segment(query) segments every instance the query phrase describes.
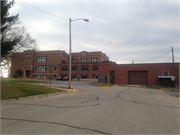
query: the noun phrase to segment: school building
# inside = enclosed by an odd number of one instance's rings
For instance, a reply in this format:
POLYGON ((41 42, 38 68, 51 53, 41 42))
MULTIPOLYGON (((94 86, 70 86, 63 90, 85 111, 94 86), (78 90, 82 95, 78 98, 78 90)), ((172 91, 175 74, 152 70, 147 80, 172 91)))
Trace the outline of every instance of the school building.
MULTIPOLYGON (((71 62, 72 62, 71 73, 72 78, 82 78, 93 79, 95 76, 99 80, 103 82, 108 82, 112 84, 116 84, 127 85, 127 84, 134 85, 172 85, 174 77, 174 71, 175 73, 175 84, 179 87, 179 63, 175 63, 174 66, 175 68, 173 69, 173 63, 159 63, 137 64, 118 64, 114 62, 109 61, 109 57, 104 53, 100 51, 92 52, 83 51, 81 52, 72 53, 72 57, 71 62)), ((53 51, 43 51, 27 50, 23 52, 12 53, 12 61, 10 77, 12 77, 18 69, 23 71, 22 78, 26 78, 49 79, 52 74, 52 78, 63 77, 68 76, 69 70, 69 55, 64 51, 59 50, 53 51), (54 65, 54 67, 49 67, 50 63, 54 65)))

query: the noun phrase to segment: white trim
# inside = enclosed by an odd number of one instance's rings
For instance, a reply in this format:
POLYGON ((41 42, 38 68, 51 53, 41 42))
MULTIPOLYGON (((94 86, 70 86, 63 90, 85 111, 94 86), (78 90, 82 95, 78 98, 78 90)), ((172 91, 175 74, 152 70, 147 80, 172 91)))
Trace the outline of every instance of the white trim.
MULTIPOLYGON (((171 78, 175 76, 158 76, 158 78, 171 78)), ((175 78, 176 78, 176 77, 175 78)))

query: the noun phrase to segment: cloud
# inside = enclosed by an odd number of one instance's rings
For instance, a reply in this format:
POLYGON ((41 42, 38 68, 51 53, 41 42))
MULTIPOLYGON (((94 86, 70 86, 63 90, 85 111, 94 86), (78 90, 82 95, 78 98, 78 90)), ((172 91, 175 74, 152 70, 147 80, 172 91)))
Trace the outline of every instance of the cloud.
MULTIPOLYGON (((109 59, 115 61, 118 63, 127 63, 133 61, 139 61, 153 58, 169 51, 174 47, 175 56, 175 60, 179 61, 178 56, 179 49, 178 46, 179 42, 178 31, 178 2, 150 2, 152 1, 144 2, 131 2, 133 1, 123 2, 117 1, 113 2, 105 1, 101 2, 97 1, 79 1, 81 2, 57 1, 29 1, 28 3, 47 12, 63 18, 65 19, 60 19, 40 11, 19 1, 17 1, 12 10, 11 8, 11 13, 16 14, 20 14, 20 20, 30 33, 32 37, 36 39, 41 50, 64 50, 69 54, 69 18, 75 19, 80 18, 85 18, 89 19, 89 22, 85 22, 81 20, 72 22, 71 29, 72 27, 72 50, 75 52, 79 52, 83 50, 90 51, 101 51, 111 57, 109 59)), ((171 62, 171 58, 168 54, 157 59, 148 62, 171 62)))

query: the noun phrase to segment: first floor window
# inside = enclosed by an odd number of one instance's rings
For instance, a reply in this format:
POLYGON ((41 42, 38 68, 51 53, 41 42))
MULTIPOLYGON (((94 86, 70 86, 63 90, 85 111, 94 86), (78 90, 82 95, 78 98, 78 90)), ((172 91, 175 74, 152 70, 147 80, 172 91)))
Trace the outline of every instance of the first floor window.
POLYGON ((88 78, 88 74, 81 74, 81 78, 88 78))
POLYGON ((71 77, 72 78, 77 78, 77 75, 76 74, 72 74, 71 77))
POLYGON ((98 76, 97 74, 93 74, 93 79, 96 78, 97 80, 98 76))
POLYGON ((35 78, 38 79, 46 79, 46 74, 35 74, 35 78))
POLYGON ((56 75, 54 75, 54 78, 56 78, 56 75))
POLYGON ((169 76, 169 71, 168 70, 164 70, 163 72, 163 76, 169 76))

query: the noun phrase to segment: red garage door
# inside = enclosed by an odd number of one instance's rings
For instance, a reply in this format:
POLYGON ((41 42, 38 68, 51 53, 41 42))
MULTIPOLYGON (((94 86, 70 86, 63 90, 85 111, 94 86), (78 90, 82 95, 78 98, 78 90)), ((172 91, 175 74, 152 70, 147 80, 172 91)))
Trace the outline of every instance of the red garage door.
POLYGON ((147 81, 148 83, 147 78, 147 71, 128 71, 128 84, 133 85, 147 85, 147 81))

